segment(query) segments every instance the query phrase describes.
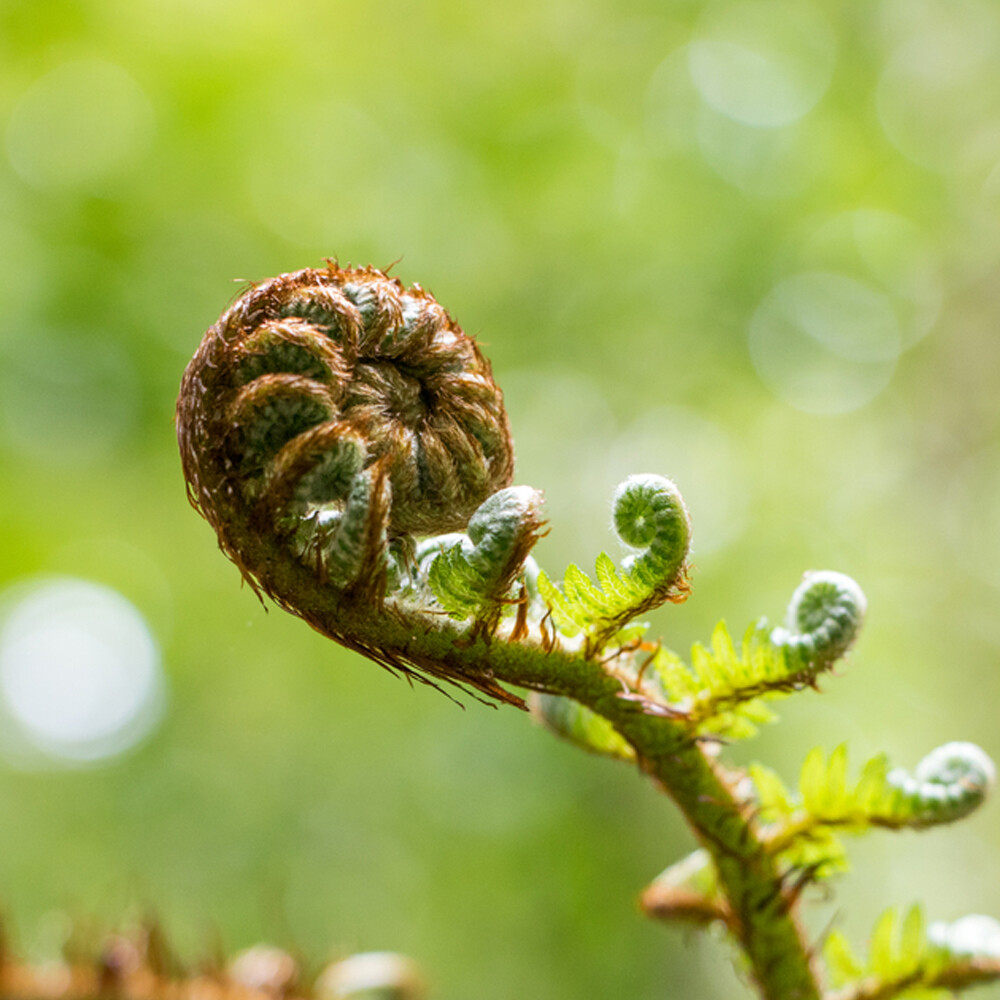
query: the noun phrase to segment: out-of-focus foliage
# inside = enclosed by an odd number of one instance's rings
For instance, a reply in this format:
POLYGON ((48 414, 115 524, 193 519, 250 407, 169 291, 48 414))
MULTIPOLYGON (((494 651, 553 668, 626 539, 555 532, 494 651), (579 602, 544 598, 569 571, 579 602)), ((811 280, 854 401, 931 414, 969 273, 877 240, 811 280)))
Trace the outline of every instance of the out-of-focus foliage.
MULTIPOLYGON (((850 0, 846 3, 547 0, 501 4, 223 0, 6 0, 0 7, 0 584, 5 588, 0 629, 0 896, 28 949, 45 958, 66 932, 54 909, 109 923, 126 907, 153 907, 191 955, 269 938, 320 960, 365 949, 397 949, 415 957, 442 998, 736 996, 741 989, 713 950, 640 920, 633 896, 687 841, 668 805, 615 767, 557 743, 512 711, 456 710, 260 607, 185 503, 170 419, 180 372, 204 331, 244 281, 319 263, 324 256, 380 265, 429 288, 483 344, 505 393, 518 446, 517 481, 545 490, 553 530, 537 554, 551 572, 609 546, 607 495, 628 473, 663 473, 678 482, 693 516, 694 598, 650 619, 674 649, 710 635, 713 622, 779 615, 790 583, 815 564, 846 571, 862 583, 874 610, 845 677, 822 680, 824 697, 803 697, 747 749, 789 777, 808 746, 849 741, 858 760, 882 750, 903 761, 957 737, 996 753, 1000 580, 1000 348, 996 272, 1000 259, 1000 7, 988 0, 850 0)), ((1000 837, 990 807, 960 830, 858 844, 839 924, 861 942, 886 900, 924 898, 929 921, 1000 909, 1000 837)), ((832 913, 819 902, 807 914, 818 935, 832 913)))

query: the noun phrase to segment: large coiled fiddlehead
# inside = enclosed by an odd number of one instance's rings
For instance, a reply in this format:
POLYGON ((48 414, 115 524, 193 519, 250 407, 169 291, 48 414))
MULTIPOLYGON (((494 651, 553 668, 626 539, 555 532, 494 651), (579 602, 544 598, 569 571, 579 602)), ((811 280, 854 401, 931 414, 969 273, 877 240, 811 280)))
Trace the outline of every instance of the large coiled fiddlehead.
MULTIPOLYGON (((178 438, 191 501, 217 531, 221 546, 253 584, 296 613, 307 579, 288 563, 295 559, 347 609, 380 608, 387 585, 409 580, 415 570, 413 537, 463 529, 481 503, 510 483, 513 470, 512 442, 502 396, 479 349, 431 296, 417 285, 408 289, 376 268, 344 269, 331 262, 326 269, 305 269, 253 285, 208 332, 184 376, 177 408, 178 438)), ((346 645, 368 650, 361 636, 304 612, 312 623, 346 645)), ((408 671, 404 656, 372 649, 373 656, 408 671)), ((462 674, 458 679, 498 694, 493 682, 462 674)))
POLYGON ((232 518, 251 518, 259 528, 286 534, 291 546, 339 586, 366 586, 383 571, 384 550, 396 537, 459 530, 487 497, 510 482, 513 469, 512 444, 501 395, 479 350, 429 294, 418 287, 408 289, 375 269, 345 270, 331 264, 326 270, 307 269, 253 286, 210 330, 185 375, 178 407, 178 434, 192 499, 220 534, 227 552, 239 559, 229 526, 232 518))
MULTIPOLYGON (((709 646, 695 645, 689 666, 660 643, 649 643, 636 616, 687 597, 691 522, 677 486, 657 474, 631 475, 613 495, 613 528, 630 551, 618 563, 602 552, 595 564, 596 581, 572 565, 558 584, 538 569, 530 552, 543 531, 541 492, 512 484, 513 451, 502 399, 483 354, 430 295, 371 268, 346 270, 333 263, 255 284, 211 327, 185 374, 177 409, 178 433, 190 500, 216 530, 221 546, 254 586, 321 632, 389 668, 424 680, 456 683, 524 707, 513 687, 532 691, 534 716, 554 732, 587 749, 636 764, 678 803, 701 846, 694 859, 666 871, 643 895, 643 908, 657 918, 722 924, 742 947, 756 988, 769 1000, 819 1000, 818 960, 795 916, 804 887, 844 867, 835 831, 926 826, 959 818, 980 804, 993 771, 979 749, 956 743, 934 753, 912 778, 874 761, 854 790, 846 786, 844 753, 808 757, 798 799, 763 767, 735 773, 716 760, 720 741, 749 736, 774 716, 765 703, 817 684, 852 649, 864 618, 866 599, 854 581, 840 573, 810 573, 793 595, 786 629, 754 623, 737 644, 720 622, 709 646)), ((920 984, 960 984, 1000 976, 1000 960, 987 965, 939 949, 921 970, 920 984)), ((871 976, 842 997, 895 996, 895 966, 872 987, 871 976)))

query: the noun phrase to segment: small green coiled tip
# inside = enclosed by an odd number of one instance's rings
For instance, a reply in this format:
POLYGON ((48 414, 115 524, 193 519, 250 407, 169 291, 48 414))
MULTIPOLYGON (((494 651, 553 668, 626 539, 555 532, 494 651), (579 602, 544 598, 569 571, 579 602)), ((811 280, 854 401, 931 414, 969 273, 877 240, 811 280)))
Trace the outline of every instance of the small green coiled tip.
POLYGON ((969 742, 951 742, 934 749, 920 761, 912 775, 902 769, 896 769, 888 775, 888 782, 899 791, 907 808, 920 826, 928 826, 952 822, 965 817, 982 804, 997 778, 993 762, 981 748, 969 742))
POLYGON ((527 486, 512 486, 499 491, 482 503, 469 521, 466 533, 428 540, 417 549, 417 558, 421 573, 441 606, 455 617, 495 617, 524 566, 543 525, 541 492, 527 486))
POLYGON ((973 914, 961 918, 952 922, 935 922, 928 927, 927 938, 934 945, 955 956, 1000 959, 1000 922, 990 916, 973 914))
POLYGON ((629 477, 618 486, 614 495, 612 515, 614 529, 624 543, 644 551, 623 561, 623 568, 640 583, 654 589, 676 581, 682 573, 690 549, 691 539, 690 518, 679 489, 667 478, 652 474, 637 474, 629 477))
POLYGON ((515 548, 517 540, 527 531, 535 531, 540 523, 543 498, 541 491, 528 486, 511 486, 494 493, 479 506, 470 519, 466 531, 473 545, 481 548, 484 544, 495 547, 498 552, 515 548))
POLYGON ((858 629, 867 609, 867 599, 857 582, 845 574, 834 571, 812 571, 805 574, 803 581, 795 590, 790 601, 787 614, 789 628, 800 633, 812 632, 822 628, 831 615, 858 629))
POLYGON ((862 625, 867 607, 867 600, 859 585, 848 575, 834 571, 812 571, 805 574, 803 580, 793 593, 787 612, 787 628, 777 627, 771 633, 771 642, 818 664, 830 663, 844 655, 855 641, 862 625))
POLYGON ((993 761, 981 748, 971 742, 951 742, 936 748, 921 760, 914 771, 914 778, 923 784, 960 787, 969 797, 984 798, 996 782, 996 770, 993 761))

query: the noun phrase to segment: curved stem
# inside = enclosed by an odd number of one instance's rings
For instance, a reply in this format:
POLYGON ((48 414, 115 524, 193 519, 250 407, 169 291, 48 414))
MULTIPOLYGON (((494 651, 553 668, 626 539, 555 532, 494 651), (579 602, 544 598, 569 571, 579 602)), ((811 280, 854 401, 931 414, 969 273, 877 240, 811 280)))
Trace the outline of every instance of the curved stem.
POLYGON ((640 766, 676 803, 702 845, 711 853, 734 919, 732 927, 745 951, 762 997, 772 1000, 811 1000, 820 996, 801 931, 793 915, 794 898, 788 894, 774 862, 745 807, 739 803, 699 744, 692 742, 687 727, 668 717, 647 714, 634 702, 624 699, 620 683, 605 673, 595 661, 523 645, 504 647, 505 657, 491 657, 488 650, 481 651, 499 679, 524 686, 540 688, 574 698, 608 720, 635 749, 640 766))
POLYGON ((391 605, 375 610, 367 600, 352 600, 321 585, 305 567, 269 552, 267 539, 241 537, 244 567, 260 579, 255 570, 266 566, 269 590, 296 594, 295 612, 320 632, 366 653, 388 666, 406 670, 411 665, 434 674, 446 666, 448 677, 475 677, 573 698, 609 721, 635 749, 640 766, 678 805, 701 844, 711 853, 733 917, 732 928, 746 954, 756 986, 764 1000, 819 1000, 820 993, 805 940, 794 914, 796 893, 787 887, 747 807, 738 801, 717 769, 681 722, 646 709, 641 702, 625 698, 622 683, 582 652, 546 647, 534 636, 515 642, 477 636, 445 617, 391 605))

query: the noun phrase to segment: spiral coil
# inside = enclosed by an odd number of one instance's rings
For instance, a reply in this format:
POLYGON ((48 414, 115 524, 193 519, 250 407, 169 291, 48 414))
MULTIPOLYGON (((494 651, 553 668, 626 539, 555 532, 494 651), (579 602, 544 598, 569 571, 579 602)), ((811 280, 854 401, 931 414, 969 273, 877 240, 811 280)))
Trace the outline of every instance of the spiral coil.
POLYGON ((376 268, 345 269, 330 261, 326 269, 306 269, 272 278, 247 290, 208 332, 184 375, 177 411, 178 436, 191 500, 216 529, 223 547, 248 575, 230 526, 242 517, 262 531, 277 530, 298 557, 335 585, 347 588, 365 575, 377 573, 395 539, 460 530, 485 499, 511 482, 514 453, 502 395, 480 350, 430 294, 416 285, 408 289, 376 268))

